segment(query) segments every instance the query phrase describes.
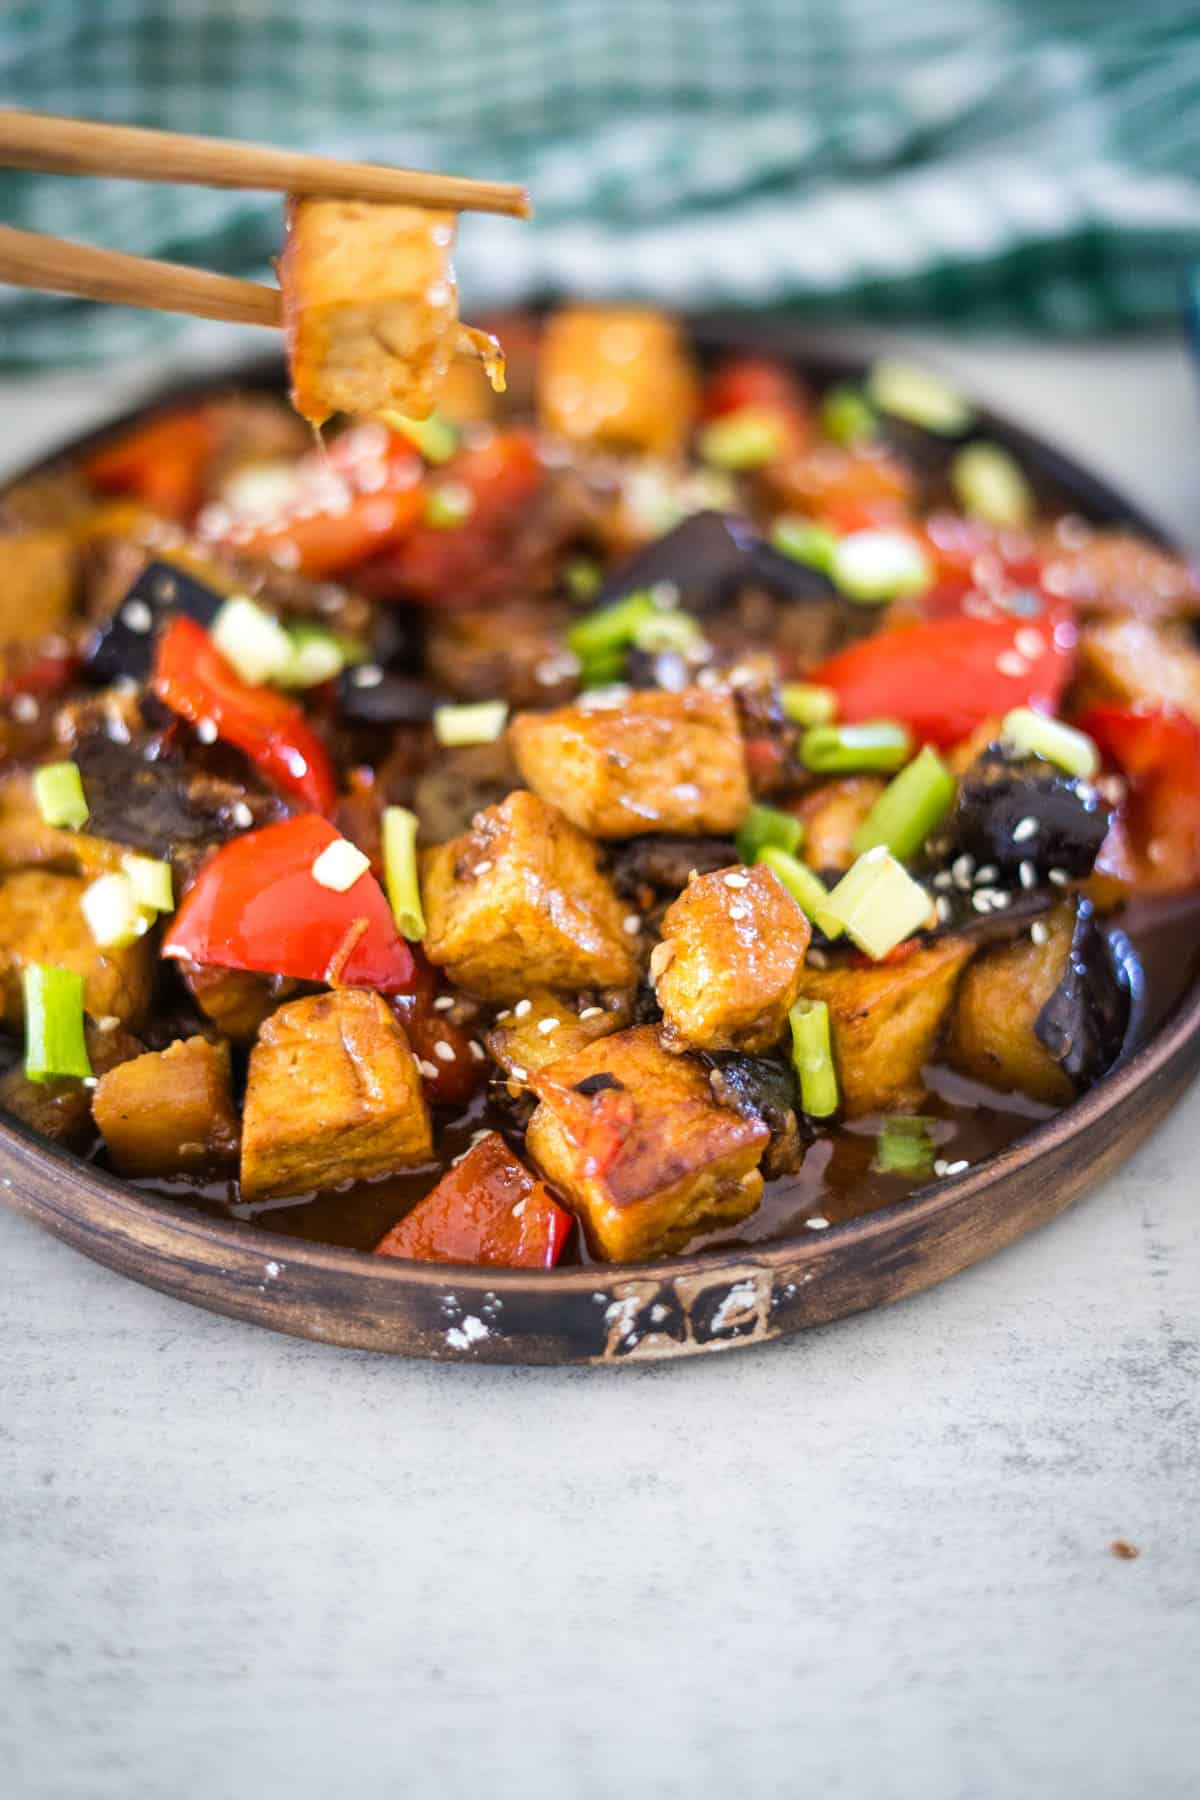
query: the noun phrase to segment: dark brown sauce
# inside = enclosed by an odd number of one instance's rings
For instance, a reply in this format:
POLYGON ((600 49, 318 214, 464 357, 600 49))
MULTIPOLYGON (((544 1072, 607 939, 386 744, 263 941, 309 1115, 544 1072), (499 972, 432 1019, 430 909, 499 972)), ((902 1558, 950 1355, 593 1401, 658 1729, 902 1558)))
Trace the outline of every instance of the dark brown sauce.
MULTIPOLYGON (((441 1113, 437 1121, 440 1159, 392 1177, 311 1196, 250 1205, 239 1202, 235 1180, 201 1187, 183 1181, 138 1183, 160 1197, 191 1204, 208 1213, 257 1223, 268 1230, 307 1240, 368 1251, 426 1193, 481 1126, 505 1127, 481 1094, 460 1114, 441 1113)), ((874 1165, 880 1120, 868 1118, 823 1134, 809 1149, 801 1171, 768 1184, 759 1211, 733 1228, 695 1236, 688 1249, 759 1245, 842 1222, 906 1199, 928 1182, 880 1172, 874 1165)), ((934 1155, 943 1161, 976 1164, 1003 1150, 1056 1110, 1018 1095, 997 1093, 940 1065, 926 1070, 930 1091, 920 1110, 933 1121, 934 1155)), ((1132 904, 1118 919, 1138 952, 1145 975, 1147 999, 1142 1039, 1157 1029, 1200 971, 1200 894, 1132 904)), ((577 1231, 562 1261, 589 1264, 594 1261, 577 1231)))

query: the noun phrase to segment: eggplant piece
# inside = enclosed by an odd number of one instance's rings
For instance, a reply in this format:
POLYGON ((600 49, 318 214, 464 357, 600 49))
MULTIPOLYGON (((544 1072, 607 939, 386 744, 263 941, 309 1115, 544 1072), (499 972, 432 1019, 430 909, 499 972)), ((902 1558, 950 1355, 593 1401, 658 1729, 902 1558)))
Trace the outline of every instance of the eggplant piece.
POLYGON ((618 893, 629 900, 638 898, 643 888, 650 887, 660 894, 678 894, 687 884, 692 870, 702 875, 736 864, 739 860, 733 840, 715 836, 690 836, 665 833, 652 833, 617 844, 611 853, 609 871, 618 893))
POLYGON ((790 1068, 772 1059, 733 1052, 702 1053, 700 1059, 709 1070, 709 1085, 715 1100, 747 1119, 759 1120, 767 1125, 772 1136, 764 1154, 763 1171, 770 1178, 797 1172, 803 1161, 805 1146, 798 1109, 795 1078, 790 1068))
POLYGON ((608 574, 594 602, 598 609, 630 594, 666 581, 678 588, 681 606, 701 614, 722 609, 743 586, 764 588, 775 598, 802 602, 828 599, 836 593, 830 581, 819 570, 786 556, 765 542, 747 521, 713 509, 692 514, 672 530, 632 555, 608 574))
POLYGON ((340 717, 348 723, 363 725, 424 725, 431 721, 439 700, 427 683, 416 678, 380 670, 377 664, 367 664, 344 670, 337 680, 337 700, 340 717))
POLYGON ((80 770, 89 807, 88 832, 128 845, 156 858, 171 858, 179 847, 211 845, 280 816, 283 808, 275 797, 177 761, 147 759, 141 746, 120 743, 102 734, 82 736, 73 753, 80 770))
POLYGON ((99 628, 84 658, 84 673, 95 685, 109 685, 121 679, 143 682, 151 674, 157 630, 172 616, 179 612, 208 628, 228 596, 208 586, 183 568, 161 561, 152 561, 143 569, 110 618, 99 628))
POLYGON ((1040 884, 1048 880, 1052 871, 1061 871, 1074 880, 1089 876, 1111 821, 1111 810, 1091 783, 1066 775, 1039 758, 1012 762, 997 747, 986 751, 963 780, 948 831, 931 852, 935 860, 948 865, 963 855, 973 860, 976 867, 995 867, 1002 885, 1006 876, 1017 882, 1023 865, 1031 865, 1040 884))
POLYGON ((1036 1017, 1035 1036, 1080 1093, 1090 1087, 1112 1066, 1122 1049, 1130 1019, 1132 999, 1129 982, 1127 957, 1117 955, 1089 900, 1079 900, 1066 966, 1057 988, 1036 1017))

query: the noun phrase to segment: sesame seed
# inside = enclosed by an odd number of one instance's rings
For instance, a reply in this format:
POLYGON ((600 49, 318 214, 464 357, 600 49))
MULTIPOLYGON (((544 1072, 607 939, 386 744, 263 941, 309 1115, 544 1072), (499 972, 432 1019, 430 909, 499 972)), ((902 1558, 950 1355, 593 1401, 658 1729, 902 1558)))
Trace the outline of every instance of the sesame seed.
POLYGON ((543 1035, 548 1035, 558 1028, 560 1024, 560 1020, 556 1017, 551 1016, 544 1018, 538 1022, 537 1027, 538 1032, 543 1035))
POLYGON ((1046 641, 1041 632, 1031 627, 1023 627, 1016 632, 1014 639, 1015 649, 1024 656, 1033 660, 1045 653, 1046 641))
POLYGON ((1011 904, 1011 897, 1009 893, 999 889, 991 891, 991 903, 994 910, 1003 910, 1011 904))
POLYGON ((1020 843, 1026 841, 1036 835, 1039 830, 1039 822, 1035 816, 1026 816, 1020 820, 1014 828, 1012 834, 1014 842, 1020 843))
POLYGON ((1024 677, 1028 671, 1028 666, 1024 658, 1014 650, 1006 650, 996 657, 995 666, 998 672, 1013 679, 1024 677))
POLYGON ((946 890, 953 886, 953 877, 950 871, 944 870, 938 872, 933 878, 933 886, 940 890, 946 890))
POLYGON ((437 1078, 439 1072, 435 1064, 425 1059, 418 1059, 418 1069, 423 1078, 429 1080, 433 1080, 437 1078))
POLYGON ((503 1023, 508 1021, 513 1017, 511 1009, 504 1009, 496 1014, 496 1023, 503 1023))
POLYGON ((640 915, 631 913, 624 918, 623 929, 626 934, 636 935, 640 932, 642 923, 640 915))
POLYGON ((351 679, 353 685, 360 688, 372 688, 381 684, 384 679, 384 671, 379 665, 372 663, 365 663, 352 670, 351 679))
POLYGON ((216 742, 219 735, 217 725, 212 719, 202 718, 197 723, 195 729, 196 738, 203 744, 210 745, 216 742))
POLYGON ((826 1218, 822 1216, 813 1216, 806 1219, 804 1222, 807 1228, 811 1230, 823 1230, 829 1227, 830 1221, 826 1218))
POLYGON ((958 1159, 945 1164, 945 1174, 948 1176, 956 1175, 965 1171, 969 1168, 970 1164, 968 1159, 958 1159))
POLYGON ((240 829, 249 829, 254 823, 253 811, 245 801, 237 801, 232 809, 231 814, 232 822, 240 829))
POLYGON ((985 886, 994 883, 998 877, 999 871, 995 865, 988 864, 978 869, 974 878, 975 884, 985 886))
POLYGON ((451 995, 442 995, 435 998, 432 1003, 434 1011, 449 1011, 455 1006, 455 998, 451 995))
POLYGON ((521 1218, 524 1214, 527 1202, 525 1198, 521 1198, 511 1209, 511 1216, 515 1218, 521 1218))
POLYGON ((96 1021, 97 1029, 102 1032, 110 1032, 118 1028, 121 1022, 118 1015, 103 1015, 96 1021))
POLYGON ((492 859, 484 859, 473 865, 473 874, 478 877, 488 872, 494 866, 492 859))
POLYGON ((527 1080, 527 1071, 523 1068, 516 1065, 512 1065, 509 1070, 509 1075, 510 1079, 523 1083, 527 1080))
POLYGON ((456 1060, 456 1052, 452 1044, 445 1040, 438 1040, 434 1046, 434 1054, 442 1062, 449 1063, 456 1060))
POLYGON ((1041 947, 1048 941, 1048 930, 1044 922, 1036 919, 1030 927, 1030 938, 1034 945, 1041 947))
POLYGON ((1034 889, 1037 884, 1037 873, 1035 865, 1029 859, 1021 862, 1019 869, 1019 877, 1022 888, 1028 891, 1034 889))
POLYGON ((1048 873, 1048 878, 1051 883, 1057 886, 1063 886, 1067 884, 1070 878, 1067 872, 1061 869, 1051 869, 1048 873))
POLYGON ((955 859, 951 866, 951 874, 954 885, 965 891, 971 886, 974 874, 975 864, 974 859, 967 853, 963 853, 955 859))
POLYGON ((597 1017, 602 1016, 603 1008, 594 1005, 583 1009, 578 1016, 581 1022, 597 1017))
POLYGON ((749 884, 749 877, 740 873, 730 872, 723 877, 724 885, 731 889, 745 889, 749 884))
POLYGON ((472 1038, 468 1042, 468 1050, 471 1057, 475 1061, 480 1062, 485 1060, 485 1052, 481 1043, 477 1040, 472 1038))
POLYGON ((150 630, 153 622, 153 615, 150 607, 143 599, 132 599, 125 604, 121 612, 122 621, 135 633, 145 633, 150 630))
POLYGON ((524 998, 517 1002, 513 1009, 514 1016, 519 1019, 528 1015, 532 1008, 532 1002, 528 998, 524 998))
POLYGON ((735 903, 729 907, 728 915, 731 920, 737 921, 741 921, 750 917, 750 909, 743 904, 739 903, 735 903))
POLYGON ((978 912, 983 914, 991 911, 994 890, 985 890, 976 891, 972 897, 972 907, 978 912))
POLYGON ((939 922, 946 923, 952 912, 952 902, 944 895, 939 895, 935 901, 935 909, 939 922))

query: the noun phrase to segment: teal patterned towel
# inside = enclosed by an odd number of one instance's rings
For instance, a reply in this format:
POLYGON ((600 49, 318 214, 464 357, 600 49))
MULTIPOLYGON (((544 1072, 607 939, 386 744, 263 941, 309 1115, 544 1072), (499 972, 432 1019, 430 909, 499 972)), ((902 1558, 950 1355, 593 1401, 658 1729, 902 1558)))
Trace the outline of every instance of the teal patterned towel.
MULTIPOLYGON (((911 0, 390 0, 9 0, 0 6, 0 88, 5 104, 238 137, 526 182, 538 208, 534 222, 465 219, 458 262, 467 313, 548 293, 651 296, 679 306, 788 305, 811 317, 913 319, 1067 332, 1159 320, 1177 312, 1182 267, 1200 253, 1200 7, 1189 0, 911 0)), ((0 219, 55 234, 261 277, 280 241, 277 198, 11 174, 0 176, 0 219)), ((177 320, 0 290, 0 358, 25 365, 133 353, 166 337, 177 320)))

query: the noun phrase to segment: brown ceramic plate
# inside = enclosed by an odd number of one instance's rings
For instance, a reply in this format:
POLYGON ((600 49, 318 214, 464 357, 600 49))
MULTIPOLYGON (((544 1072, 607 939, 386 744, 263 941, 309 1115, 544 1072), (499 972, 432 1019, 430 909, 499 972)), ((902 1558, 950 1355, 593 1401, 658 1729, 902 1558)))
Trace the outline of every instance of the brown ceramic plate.
MULTIPOLYGON (((817 1233, 806 1231, 748 1248, 710 1248, 647 1264, 534 1272, 408 1263, 324 1245, 207 1215, 139 1189, 48 1144, 15 1122, 0 1123, 0 1198, 93 1259, 125 1275, 204 1307, 299 1336, 408 1356, 518 1363, 618 1363, 753 1345, 919 1292, 1002 1248, 1049 1220, 1122 1162, 1163 1118, 1200 1065, 1200 971, 1194 969, 1149 1031, 1141 995, 1135 991, 1125 1049, 1115 1068, 1081 1100, 960 1176, 937 1182, 900 1201, 817 1233)), ((1055 450, 996 416, 980 411, 987 434, 1013 447, 1053 500, 1098 522, 1127 524, 1161 541, 1163 534, 1120 495, 1055 450)), ((861 366, 809 350, 793 328, 709 321, 695 327, 700 347, 754 348, 788 356, 819 381, 862 374, 861 366)), ((239 382, 278 386, 282 371, 275 365, 238 374, 239 382)))

